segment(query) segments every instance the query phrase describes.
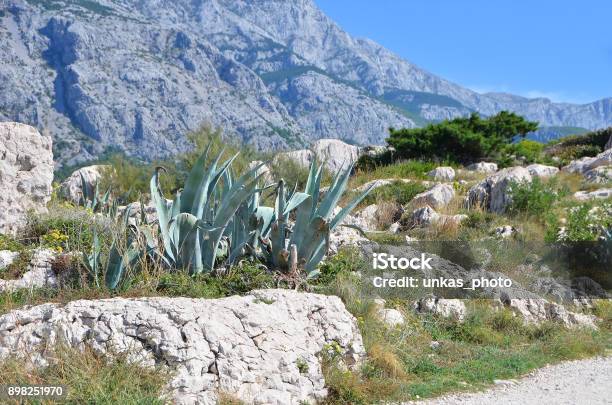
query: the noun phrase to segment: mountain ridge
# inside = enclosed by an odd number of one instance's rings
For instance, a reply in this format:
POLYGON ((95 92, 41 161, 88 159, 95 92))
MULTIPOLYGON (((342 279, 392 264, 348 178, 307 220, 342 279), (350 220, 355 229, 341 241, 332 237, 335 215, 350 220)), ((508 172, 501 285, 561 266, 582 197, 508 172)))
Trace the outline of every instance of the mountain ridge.
POLYGON ((72 164, 93 158, 111 146, 148 160, 188 149, 185 134, 205 123, 219 126, 254 147, 263 150, 302 147, 319 138, 337 138, 360 144, 383 142, 388 127, 411 127, 476 112, 487 115, 508 109, 547 126, 568 126, 594 129, 612 125, 612 97, 581 105, 495 93, 480 94, 425 71, 371 40, 351 37, 317 7, 313 0, 178 0, 170 3, 159 0, 0 0, 0 59, 6 68, 0 71, 0 120, 15 120, 48 129, 54 137, 59 164, 72 164))

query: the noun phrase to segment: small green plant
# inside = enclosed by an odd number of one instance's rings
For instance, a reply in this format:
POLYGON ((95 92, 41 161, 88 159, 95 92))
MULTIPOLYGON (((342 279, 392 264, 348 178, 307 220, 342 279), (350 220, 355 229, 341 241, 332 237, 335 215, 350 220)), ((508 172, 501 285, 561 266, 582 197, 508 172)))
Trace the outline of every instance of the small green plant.
POLYGON ((394 181, 393 183, 376 188, 363 200, 362 205, 368 205, 380 202, 381 201, 392 201, 402 205, 406 205, 418 194, 428 189, 420 182, 410 182, 394 181))
POLYGON ((13 238, 7 235, 0 234, 0 251, 3 250, 7 250, 16 252, 20 251, 24 249, 24 245, 20 242, 13 238))
POLYGON ((296 361, 296 366, 301 374, 307 374, 309 370, 309 368, 308 364, 304 359, 300 358, 299 357, 296 361))

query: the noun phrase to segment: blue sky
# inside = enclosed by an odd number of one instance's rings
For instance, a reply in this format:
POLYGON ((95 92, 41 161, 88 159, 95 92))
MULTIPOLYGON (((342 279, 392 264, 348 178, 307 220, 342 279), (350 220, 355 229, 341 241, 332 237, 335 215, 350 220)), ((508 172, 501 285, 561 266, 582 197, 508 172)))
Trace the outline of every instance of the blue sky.
POLYGON ((612 96, 612 1, 608 0, 486 0, 315 0, 316 4, 345 30, 354 36, 371 38, 411 62, 431 72, 462 85, 478 91, 504 91, 531 97, 544 96, 556 101, 585 102, 612 96))

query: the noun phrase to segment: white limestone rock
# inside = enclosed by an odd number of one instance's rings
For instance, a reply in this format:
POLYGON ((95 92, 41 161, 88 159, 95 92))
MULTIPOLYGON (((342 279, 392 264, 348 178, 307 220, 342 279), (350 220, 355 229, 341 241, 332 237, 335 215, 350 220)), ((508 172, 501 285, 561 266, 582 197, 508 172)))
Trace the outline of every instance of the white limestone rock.
POLYGON ((584 175, 585 180, 589 183, 603 184, 605 183, 612 182, 612 164, 607 166, 603 166, 597 167, 586 172, 584 175))
POLYGON ((464 321, 467 311, 464 302, 458 299, 450 299, 431 297, 425 297, 415 302, 413 306, 416 312, 436 315, 448 318, 452 318, 460 322, 464 321))
POLYGON ((494 173, 498 171, 498 167, 496 163, 488 162, 477 162, 479 163, 474 163, 467 166, 466 169, 470 171, 476 171, 474 172, 489 174, 494 173))
POLYGON ((360 155, 360 148, 356 146, 348 144, 338 139, 320 139, 312 144, 310 149, 304 149, 280 153, 275 158, 276 163, 282 160, 287 160, 292 161, 303 167, 308 167, 316 156, 319 162, 324 163, 326 168, 333 173, 335 173, 343 168, 345 169, 351 164, 356 162, 360 155))
POLYGON ((94 188, 96 184, 101 178, 104 171, 110 167, 109 165, 93 165, 89 166, 83 167, 75 171, 61 183, 60 190, 61 195, 68 200, 78 205, 82 197, 82 182, 81 175, 90 188, 94 188))
POLYGON ((451 167, 437 167, 426 174, 430 177, 437 181, 453 181, 456 175, 455 170, 451 167))
POLYGON ((438 184, 426 191, 416 195, 411 202, 416 205, 427 205, 435 209, 446 206, 451 202, 455 195, 455 192, 452 186, 448 184, 438 184))
POLYGON ((513 312, 522 317, 525 323, 540 323, 546 321, 558 322, 563 324, 568 327, 585 327, 593 329, 597 329, 596 322, 597 318, 593 315, 582 314, 569 311, 562 305, 550 302, 544 299, 510 299, 506 304, 513 312))
POLYGON ((466 197, 465 203, 469 208, 476 207, 481 207, 490 211, 498 213, 503 213, 511 201, 510 190, 510 186, 514 183, 527 183, 532 181, 532 176, 526 168, 522 167, 512 167, 503 169, 470 188, 466 197))
POLYGON ((0 233, 13 234, 25 224, 27 211, 44 212, 51 197, 52 190, 53 168, 52 140, 50 136, 41 134, 38 130, 28 125, 12 122, 0 123, 0 233))
POLYGON ((531 164, 526 167, 532 177, 538 177, 544 179, 556 175, 559 171, 558 167, 544 165, 540 164, 531 164))
POLYGON ((587 201, 597 199, 605 199, 612 198, 612 188, 604 188, 589 192, 585 191, 579 191, 574 194, 574 198, 580 201, 587 201))
POLYGON ((585 157, 570 162, 567 166, 563 167, 563 171, 571 173, 581 173, 583 174, 591 170, 601 166, 608 166, 612 165, 612 149, 608 149, 593 157, 585 157))
POLYGON ((169 387, 175 404, 217 404, 217 392, 226 392, 247 403, 279 405, 321 401, 327 394, 319 354, 332 344, 340 350, 346 366, 351 367, 361 361, 365 352, 356 322, 338 297, 303 293, 287 290, 260 290, 243 297, 237 296, 222 299, 154 298, 87 300, 74 301, 65 305, 45 304, 0 315, 0 358, 15 355, 29 356, 37 365, 47 365, 44 348, 60 342, 79 348, 89 345, 98 353, 107 354, 110 347, 117 353, 127 353, 130 359, 141 361, 143 365, 166 364, 174 373, 169 387), (308 367, 298 367, 299 362, 308 367))
MULTIPOLYGON (((14 291, 20 289, 27 289, 47 287, 54 288, 58 286, 59 281, 52 268, 52 263, 56 256, 55 252, 48 249, 38 249, 34 251, 27 270, 19 279, 11 280, 6 280, 0 279, 0 293, 8 291, 14 291)), ((18 256, 13 256, 11 262, 18 256)))

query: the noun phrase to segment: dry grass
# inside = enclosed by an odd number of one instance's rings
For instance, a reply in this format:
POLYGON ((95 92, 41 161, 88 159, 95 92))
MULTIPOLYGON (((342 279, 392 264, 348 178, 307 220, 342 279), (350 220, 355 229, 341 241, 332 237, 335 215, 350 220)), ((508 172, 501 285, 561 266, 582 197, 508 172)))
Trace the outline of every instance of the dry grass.
MULTIPOLYGON (((50 363, 48 367, 37 367, 23 358, 9 358, 0 362, 0 385, 41 385, 64 386, 67 391, 66 397, 62 399, 61 403, 84 404, 162 404, 167 402, 162 398, 167 383, 171 376, 167 369, 144 367, 137 363, 128 361, 126 354, 108 356, 96 354, 89 346, 81 350, 57 346, 47 350, 46 356, 50 363)), ((41 403, 52 403, 50 400, 41 403)))

